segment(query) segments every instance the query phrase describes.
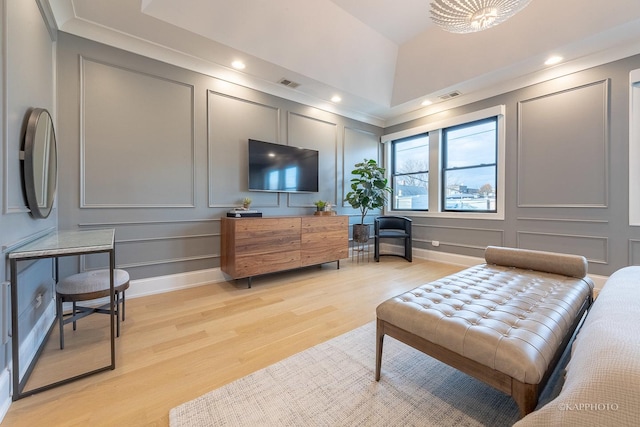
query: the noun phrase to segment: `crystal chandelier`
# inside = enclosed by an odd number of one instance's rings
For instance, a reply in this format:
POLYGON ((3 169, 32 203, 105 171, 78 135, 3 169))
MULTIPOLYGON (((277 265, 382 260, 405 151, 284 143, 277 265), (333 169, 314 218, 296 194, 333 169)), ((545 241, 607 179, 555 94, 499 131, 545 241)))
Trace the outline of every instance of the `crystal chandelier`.
POLYGON ((431 18, 435 24, 447 31, 454 33, 468 33, 480 31, 493 27, 503 22, 523 9, 532 0, 433 0, 431 3, 431 18))

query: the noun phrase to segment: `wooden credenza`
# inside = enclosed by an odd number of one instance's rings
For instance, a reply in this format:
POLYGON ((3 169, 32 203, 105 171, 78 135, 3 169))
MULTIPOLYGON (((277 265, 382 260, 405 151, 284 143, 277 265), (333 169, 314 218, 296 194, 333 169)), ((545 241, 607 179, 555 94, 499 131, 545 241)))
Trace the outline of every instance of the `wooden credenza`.
POLYGON ((221 218, 221 270, 234 279, 248 278, 250 288, 252 276, 336 261, 339 269, 339 259, 348 258, 348 216, 301 216, 297 217, 233 218, 225 217, 221 218))

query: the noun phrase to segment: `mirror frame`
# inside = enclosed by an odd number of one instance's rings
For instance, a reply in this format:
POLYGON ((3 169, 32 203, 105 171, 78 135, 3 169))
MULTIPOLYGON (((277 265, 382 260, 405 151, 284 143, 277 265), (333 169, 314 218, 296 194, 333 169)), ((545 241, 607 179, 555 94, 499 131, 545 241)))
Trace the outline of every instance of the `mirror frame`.
POLYGON ((48 111, 42 108, 34 108, 29 112, 24 139, 24 150, 22 154, 23 164, 23 184, 28 207, 33 218, 47 218, 50 214, 54 204, 57 186, 57 150, 55 133, 52 118, 48 111), (39 195, 44 195, 44 203, 39 203, 39 195), (39 156, 38 152, 43 152, 45 156, 39 156), (43 159, 48 161, 44 164, 43 159))

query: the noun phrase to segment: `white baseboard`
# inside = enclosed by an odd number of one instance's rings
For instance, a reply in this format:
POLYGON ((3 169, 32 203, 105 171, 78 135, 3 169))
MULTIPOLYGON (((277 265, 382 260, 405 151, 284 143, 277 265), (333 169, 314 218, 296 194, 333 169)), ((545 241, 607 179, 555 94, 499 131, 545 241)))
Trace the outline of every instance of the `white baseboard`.
POLYGON ((129 288, 126 293, 126 298, 133 298, 175 291, 204 285, 208 283, 220 282, 228 280, 220 268, 209 269, 156 277, 147 278, 143 279, 131 280, 129 288))
POLYGON ((0 373, 0 424, 10 408, 12 402, 11 393, 11 372, 5 368, 0 373))

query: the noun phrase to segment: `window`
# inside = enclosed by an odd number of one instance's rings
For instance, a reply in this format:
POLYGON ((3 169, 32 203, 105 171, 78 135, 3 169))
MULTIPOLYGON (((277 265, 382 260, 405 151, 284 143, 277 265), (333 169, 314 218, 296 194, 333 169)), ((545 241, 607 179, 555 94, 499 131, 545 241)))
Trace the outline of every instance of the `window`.
POLYGON ((481 110, 430 122, 425 118, 426 124, 385 135, 380 139, 385 147, 385 165, 393 193, 386 210, 399 215, 452 218, 503 220, 505 203, 505 105, 499 105, 481 110))
POLYGON ((428 210, 429 206, 428 188, 429 176, 429 138, 427 133, 398 140, 392 142, 391 184, 393 191, 393 210, 428 210))
POLYGON ((442 130, 442 152, 443 156, 442 179, 442 210, 460 212, 496 212, 497 156, 497 117, 490 118, 447 128, 442 130))

